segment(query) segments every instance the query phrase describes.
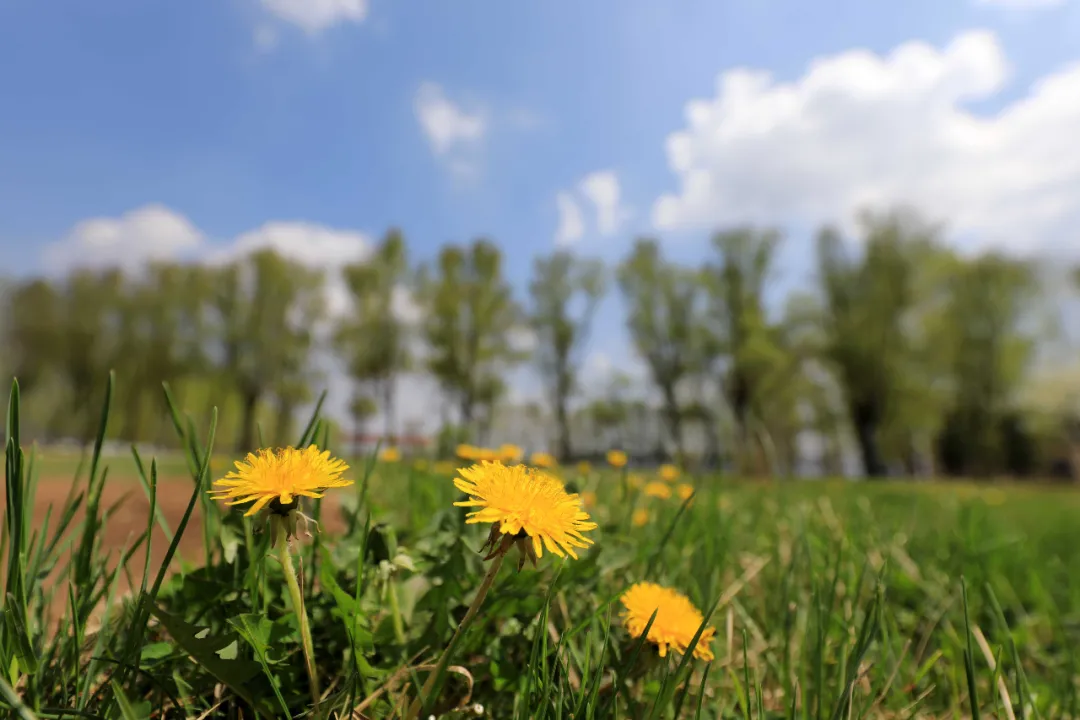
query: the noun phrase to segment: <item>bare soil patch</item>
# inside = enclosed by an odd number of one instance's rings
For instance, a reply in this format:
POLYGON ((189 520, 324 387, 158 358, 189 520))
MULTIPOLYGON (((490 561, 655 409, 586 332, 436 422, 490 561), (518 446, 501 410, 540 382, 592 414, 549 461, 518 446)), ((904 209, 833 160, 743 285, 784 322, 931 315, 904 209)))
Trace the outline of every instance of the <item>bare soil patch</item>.
MULTIPOLYGON (((109 568, 114 567, 120 556, 146 529, 150 511, 149 500, 136 479, 109 478, 103 491, 101 506, 103 510, 120 502, 101 530, 101 551, 110 555, 109 568)), ((40 478, 36 492, 31 533, 42 531, 48 508, 53 507, 48 534, 51 538, 71 487, 71 477, 49 476, 40 478)), ((171 529, 176 532, 191 496, 192 482, 189 477, 159 477, 157 503, 171 529)), ((181 559, 198 563, 203 554, 202 517, 200 505, 196 504, 170 568, 174 572, 179 569, 181 559)), ((156 575, 167 553, 169 541, 155 522, 152 536, 150 569, 151 579, 156 575)), ((324 507, 323 532, 340 531, 344 526, 329 497, 324 507)), ((145 545, 139 548, 129 565, 130 582, 141 583, 145 545)), ((66 592, 55 592, 51 608, 54 621, 58 621, 66 603, 66 592)), ((79 525, 86 514, 81 507, 65 534, 78 542, 79 525)), ((122 572, 118 580, 117 593, 119 598, 131 589, 127 574, 122 572)), ((46 582, 50 585, 58 581, 59 570, 63 570, 70 553, 65 551, 57 570, 46 582)), ((5 502, 0 491, 0 512, 4 512, 5 502)))

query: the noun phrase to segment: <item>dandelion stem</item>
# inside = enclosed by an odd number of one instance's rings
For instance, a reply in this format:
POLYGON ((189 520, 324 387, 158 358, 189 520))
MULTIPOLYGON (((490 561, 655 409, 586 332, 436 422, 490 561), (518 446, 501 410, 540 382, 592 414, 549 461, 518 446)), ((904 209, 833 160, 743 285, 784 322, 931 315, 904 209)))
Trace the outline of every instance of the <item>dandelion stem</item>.
POLYGON ((403 646, 406 641, 402 616, 401 615, 398 597, 395 584, 391 578, 387 583, 388 600, 390 608, 395 638, 398 643, 403 646))
POLYGON ((449 663, 452 654, 460 638, 475 618, 487 595, 501 566, 505 552, 501 552, 494 557, 472 603, 424 684, 419 695, 411 704, 405 716, 405 720, 415 720, 433 690, 438 678, 442 675, 449 663))
POLYGON ((273 516, 274 543, 278 549, 278 556, 284 571, 292 607, 299 620, 302 648, 312 696, 314 715, 318 716, 321 693, 314 661, 313 645, 309 623, 303 598, 289 550, 285 519, 273 516))

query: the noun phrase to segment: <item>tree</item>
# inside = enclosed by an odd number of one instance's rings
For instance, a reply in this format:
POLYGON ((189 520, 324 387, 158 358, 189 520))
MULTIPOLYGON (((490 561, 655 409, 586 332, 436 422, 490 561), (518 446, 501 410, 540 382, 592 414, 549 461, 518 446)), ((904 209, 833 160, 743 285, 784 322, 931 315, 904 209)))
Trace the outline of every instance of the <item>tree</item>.
POLYGON ((357 391, 350 402, 349 409, 350 415, 353 421, 353 455, 358 458, 362 455, 362 437, 364 428, 368 420, 376 414, 378 409, 377 403, 370 397, 357 391))
POLYGON ((590 401, 586 407, 586 411, 604 449, 622 449, 627 447, 626 438, 626 424, 628 420, 630 400, 628 394, 632 386, 632 380, 624 373, 616 372, 611 375, 601 396, 590 401))
POLYGON ((537 258, 534 263, 533 277, 529 287, 532 300, 531 324, 537 336, 536 358, 542 379, 546 385, 556 422, 558 435, 557 448, 561 460, 568 460, 572 454, 568 405, 568 400, 575 389, 581 358, 596 308, 606 289, 606 279, 603 266, 599 261, 579 259, 567 251, 558 251, 549 256, 537 258))
POLYGON ((822 355, 839 380, 867 477, 878 477, 885 474, 886 468, 880 445, 882 429, 904 396, 898 384, 908 368, 910 347, 907 321, 916 301, 916 281, 917 261, 936 240, 937 230, 908 211, 884 214, 863 213, 859 218, 864 238, 864 248, 860 255, 853 254, 835 230, 826 227, 818 235, 818 268, 823 305, 820 318, 822 355))
POLYGON ((764 305, 764 290, 781 237, 778 231, 741 227, 717 233, 713 238, 713 248, 719 256, 718 262, 706 264, 703 275, 709 298, 709 308, 705 328, 710 366, 719 376, 719 382, 734 420, 737 466, 744 473, 748 468, 751 414, 760 412, 766 399, 765 384, 777 380, 777 373, 786 361, 778 342, 778 329, 769 324, 764 305))
POLYGON ((64 323, 62 290, 45 278, 35 278, 19 283, 11 289, 5 303, 4 341, 8 367, 19 381, 23 393, 32 392, 51 370, 56 368, 62 359, 64 339, 62 335, 62 327, 64 323))
POLYGON ((458 406, 461 424, 474 432, 475 412, 480 401, 493 402, 490 391, 498 386, 495 381, 505 367, 518 361, 521 353, 512 345, 511 333, 522 317, 502 272, 502 255, 497 246, 482 238, 466 248, 453 245, 442 248, 434 270, 421 269, 419 291, 425 310, 423 329, 429 352, 426 364, 445 394, 458 406))
POLYGON ((352 312, 339 325, 336 332, 336 344, 345 358, 348 372, 363 392, 379 399, 382 405, 387 440, 393 445, 396 434, 396 382, 398 373, 408 369, 411 361, 408 330, 398 311, 396 300, 409 287, 410 275, 404 238, 398 229, 390 229, 371 258, 347 266, 343 272, 352 302, 352 312))
POLYGON ((268 394, 281 387, 285 379, 305 376, 316 333, 316 320, 322 315, 324 304, 324 279, 322 273, 295 265, 272 250, 257 250, 240 261, 222 267, 215 273, 212 299, 215 345, 211 354, 221 359, 221 372, 241 398, 241 423, 238 438, 238 450, 247 452, 253 448, 256 417, 259 404, 268 394))
POLYGON ((664 417, 670 437, 680 457, 684 454, 683 422, 684 414, 678 394, 680 383, 700 366, 702 356, 700 335, 702 288, 694 271, 667 262, 662 256, 656 240, 642 239, 637 241, 631 254, 618 268, 618 283, 628 307, 628 326, 633 344, 648 365, 652 379, 662 396, 664 417))
POLYGON ((78 270, 67 279, 61 300, 62 316, 59 328, 62 353, 59 365, 70 396, 70 419, 76 426, 66 428, 75 431, 83 442, 88 442, 94 437, 99 420, 96 413, 107 373, 120 357, 124 276, 118 268, 102 271, 78 270))
MULTIPOLYGON (((160 400, 164 382, 176 389, 187 376, 205 369, 206 296, 208 288, 206 273, 202 266, 160 262, 150 264, 139 277, 133 278, 124 294, 124 302, 120 362, 125 368, 123 393, 127 399, 122 436, 133 441, 143 439, 148 425, 143 418, 145 399, 160 400)), ((163 417, 159 412, 153 417, 163 417)))
POLYGON ((954 474, 988 474, 1003 465, 1004 439, 1001 435, 1017 389, 1025 374, 1035 346, 1035 339, 1025 330, 1024 323, 1029 320, 1037 290, 1033 269, 1028 263, 995 254, 989 254, 962 264, 949 282, 949 300, 944 316, 948 331, 941 338, 950 350, 952 398, 941 443, 943 464, 954 474))

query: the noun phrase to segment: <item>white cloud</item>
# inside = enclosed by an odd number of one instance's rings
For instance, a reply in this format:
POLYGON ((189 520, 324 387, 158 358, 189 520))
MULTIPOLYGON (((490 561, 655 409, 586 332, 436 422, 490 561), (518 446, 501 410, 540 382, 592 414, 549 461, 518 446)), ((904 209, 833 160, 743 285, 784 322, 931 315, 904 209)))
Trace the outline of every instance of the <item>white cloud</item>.
POLYGON ((448 99, 440 85, 429 82, 421 84, 414 98, 414 110, 423 131, 436 154, 443 155, 456 147, 479 142, 483 139, 487 128, 486 118, 479 112, 468 112, 448 99))
POLYGON ((303 266, 324 271, 326 275, 326 300, 328 312, 333 316, 341 315, 350 309, 350 295, 339 269, 347 264, 366 259, 370 255, 372 244, 369 236, 358 231, 337 229, 313 223, 297 221, 273 221, 238 236, 228 245, 217 252, 214 259, 231 260, 260 249, 269 248, 285 258, 303 266))
POLYGON ((614 234, 629 215, 631 211, 621 203, 621 189, 619 180, 615 172, 610 170, 594 171, 584 177, 577 183, 578 195, 565 191, 557 192, 556 199, 559 221, 555 236, 555 245, 562 247, 569 246, 582 238, 586 232, 586 221, 581 206, 581 200, 591 204, 595 214, 594 228, 599 236, 608 236, 614 234))
POLYGON ((265 10, 282 20, 298 27, 310 34, 316 34, 337 24, 346 22, 361 23, 366 19, 368 11, 368 0, 260 0, 265 10))
POLYGON ((611 235, 617 230, 626 211, 620 205, 621 188, 618 178, 612 170, 594 172, 586 176, 580 183, 581 192, 591 201, 595 208, 597 231, 604 236, 611 235))
POLYGON ((257 249, 272 248, 284 257, 307 266, 323 268, 338 268, 345 264, 365 259, 371 252, 371 238, 364 233, 353 230, 336 229, 313 223, 300 221, 273 221, 238 236, 227 249, 231 256, 243 255, 257 249))
MULTIPOLYGON (((152 260, 194 260, 217 264, 230 262, 259 249, 269 248, 296 264, 324 271, 327 279, 327 309, 332 316, 347 312, 351 305, 350 295, 340 272, 342 266, 369 258, 373 247, 371 236, 357 230, 333 228, 315 223, 299 221, 272 221, 240 234, 225 243, 210 243, 188 218, 162 205, 152 204, 135 209, 115 218, 94 218, 78 222, 63 240, 46 247, 42 257, 44 270, 51 273, 64 273, 78 267, 101 268, 118 266, 128 271, 136 271, 152 260)), ((393 299, 394 314, 406 323, 419 322, 421 312, 416 300, 405 288, 399 288, 393 299)))
POLYGON ((716 98, 687 103, 687 128, 667 137, 668 163, 681 182, 680 192, 660 197, 652 209, 657 228, 708 228, 732 222, 846 221, 858 207, 871 203, 909 204, 946 223, 973 246, 990 245, 1023 249, 1076 243, 1069 233, 1080 221, 1080 153, 1070 152, 1080 120, 1080 64, 1069 65, 1033 84, 1027 95, 988 115, 971 112, 965 103, 992 98, 1006 84, 1008 64, 994 35, 981 30, 962 33, 941 50, 920 42, 904 43, 884 58, 860 49, 816 60, 795 83, 778 83, 766 72, 737 69, 719 76, 716 98))
POLYGON ((77 223, 63 240, 46 247, 42 255, 46 270, 63 273, 76 267, 91 267, 96 268, 118 266, 128 269, 137 268, 152 260, 176 259, 192 255, 205 245, 205 237, 187 218, 161 205, 150 204, 128 212, 116 218, 101 217, 88 219, 77 223))
POLYGON ((559 223, 555 235, 555 245, 562 247, 570 246, 584 235, 584 220, 582 212, 577 202, 569 192, 559 192, 556 197, 556 201, 559 218, 559 223))

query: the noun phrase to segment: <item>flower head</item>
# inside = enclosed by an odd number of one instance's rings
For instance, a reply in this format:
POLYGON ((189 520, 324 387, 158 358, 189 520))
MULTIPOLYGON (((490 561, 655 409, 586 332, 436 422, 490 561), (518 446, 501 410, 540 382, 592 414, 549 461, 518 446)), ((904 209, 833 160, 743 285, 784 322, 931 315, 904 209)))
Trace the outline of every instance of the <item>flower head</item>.
POLYGON ((533 561, 542 556, 544 549, 561 557, 567 555, 577 559, 575 548, 584 548, 593 542, 581 533, 597 528, 584 510, 578 495, 567 493, 561 482, 547 474, 522 465, 507 466, 497 462, 485 462, 458 470, 461 477, 454 479, 455 486, 470 496, 468 500, 453 503, 457 506, 477 508, 467 516, 467 523, 493 523, 488 543, 494 548, 491 556, 506 551, 516 541, 526 557, 533 561))
POLYGON ((530 464, 537 467, 544 468, 549 468, 556 467, 558 463, 554 456, 552 454, 545 452, 534 452, 530 457, 530 464))
POLYGON ((499 451, 465 444, 460 444, 455 451, 458 457, 465 460, 478 461, 494 461, 499 459, 499 451))
POLYGON ((413 469, 420 472, 427 471, 429 467, 429 463, 427 459, 419 458, 413 461, 413 469))
POLYGON ((644 508, 639 508, 633 511, 631 521, 634 527, 642 527, 648 524, 650 517, 648 510, 644 508))
POLYGON ((395 463, 401 461, 401 454, 398 448, 393 446, 389 446, 380 450, 379 457, 380 461, 387 463, 395 463))
POLYGON ((452 475, 456 471, 457 465, 452 461, 443 460, 434 463, 432 470, 437 474, 444 475, 452 475))
POLYGON ((511 444, 502 444, 497 451, 498 459, 505 463, 518 463, 524 455, 524 451, 518 446, 511 444))
POLYGON ((577 465, 577 472, 581 475, 588 475, 591 471, 591 464, 587 461, 580 461, 577 465))
POLYGON ((606 453, 606 457, 608 464, 615 468, 623 468, 627 463, 627 457, 625 453, 619 450, 610 450, 606 453))
POLYGON ((586 509, 590 508, 596 505, 597 497, 595 492, 586 490, 579 494, 583 505, 586 509))
POLYGON ((627 477, 627 481, 630 487, 634 489, 639 489, 645 484, 643 479, 641 475, 634 473, 630 473, 627 477))
MULTIPOLYGON (((657 645, 660 657, 665 657, 669 648, 680 654, 684 653, 704 620, 701 613, 686 596, 672 589, 648 582, 642 582, 634 585, 623 594, 621 602, 625 609, 622 614, 624 625, 633 637, 640 637, 655 610, 656 616, 647 636, 647 640, 657 645)), ((708 661, 714 659, 710 646, 716 630, 710 626, 703 630, 693 651, 695 657, 708 661)))
POLYGON ((321 497, 325 489, 349 486, 353 482, 340 477, 349 468, 342 460, 331 458, 329 451, 321 451, 313 444, 302 450, 290 447, 278 449, 264 449, 248 454, 244 460, 235 462, 235 469, 213 484, 218 488, 209 490, 214 499, 231 501, 226 504, 233 505, 255 502, 244 515, 252 516, 269 503, 276 501, 270 508, 281 515, 292 509, 300 496, 316 498, 321 497))
POLYGON ((676 466, 669 464, 663 464, 659 470, 659 475, 661 479, 669 483, 677 480, 680 475, 680 471, 676 466))
POLYGON ((658 482, 648 482, 645 486, 643 491, 645 495, 652 497, 663 499, 669 499, 672 494, 671 488, 666 484, 658 482))
POLYGON ((680 499, 684 501, 688 499, 694 495, 694 489, 692 485, 684 483, 682 483, 677 486, 676 491, 680 499))
POLYGON ((479 453, 480 449, 468 444, 459 444, 456 449, 456 454, 460 459, 471 460, 475 459, 479 453))

